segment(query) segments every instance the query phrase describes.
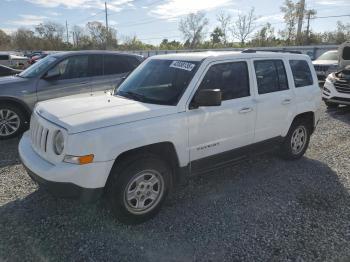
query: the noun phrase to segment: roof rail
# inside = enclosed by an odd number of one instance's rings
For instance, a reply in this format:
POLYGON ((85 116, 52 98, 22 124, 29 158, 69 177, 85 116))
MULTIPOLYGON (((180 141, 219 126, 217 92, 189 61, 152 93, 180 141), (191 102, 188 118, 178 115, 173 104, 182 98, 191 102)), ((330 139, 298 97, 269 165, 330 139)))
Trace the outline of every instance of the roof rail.
POLYGON ((302 52, 301 51, 291 50, 272 49, 268 50, 267 49, 263 50, 251 49, 245 49, 241 52, 244 53, 248 53, 265 52, 274 52, 289 53, 298 54, 302 54, 302 52))

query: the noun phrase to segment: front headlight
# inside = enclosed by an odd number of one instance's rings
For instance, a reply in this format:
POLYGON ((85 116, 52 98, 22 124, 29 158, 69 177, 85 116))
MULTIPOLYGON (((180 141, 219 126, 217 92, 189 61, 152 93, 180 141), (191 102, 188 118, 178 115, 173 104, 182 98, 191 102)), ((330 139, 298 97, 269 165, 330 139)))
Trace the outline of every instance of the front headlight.
POLYGON ((64 137, 62 132, 61 131, 57 131, 55 135, 54 134, 53 145, 54 151, 57 155, 61 155, 64 149, 64 137))

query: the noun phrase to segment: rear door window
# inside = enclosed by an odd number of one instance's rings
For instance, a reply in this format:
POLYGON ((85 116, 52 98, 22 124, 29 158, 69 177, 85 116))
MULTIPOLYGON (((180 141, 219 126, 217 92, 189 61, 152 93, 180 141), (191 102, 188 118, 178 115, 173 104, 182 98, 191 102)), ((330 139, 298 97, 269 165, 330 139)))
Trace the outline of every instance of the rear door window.
POLYGON ((97 55, 89 55, 89 70, 88 75, 91 76, 102 76, 103 74, 103 57, 102 53, 101 55, 95 54, 97 55))
POLYGON ((302 60, 290 60, 289 62, 290 64, 293 76, 295 87, 301 87, 306 86, 313 85, 313 80, 312 76, 311 71, 307 62, 308 61, 302 60))
POLYGON ((119 55, 105 55, 104 58, 104 75, 121 74, 129 72, 133 70, 133 67, 126 61, 125 56, 119 55))
POLYGON ((258 87, 258 93, 263 94, 275 92, 280 91, 289 90, 287 77, 283 61, 281 60, 255 60, 254 63, 255 70, 258 87))

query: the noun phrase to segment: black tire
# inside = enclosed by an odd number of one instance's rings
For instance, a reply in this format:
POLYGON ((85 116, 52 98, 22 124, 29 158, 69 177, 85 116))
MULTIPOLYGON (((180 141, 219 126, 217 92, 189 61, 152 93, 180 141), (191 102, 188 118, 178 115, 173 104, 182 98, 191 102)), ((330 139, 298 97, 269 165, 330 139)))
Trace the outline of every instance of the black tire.
POLYGON ((308 123, 308 121, 301 119, 297 120, 295 120, 292 124, 288 132, 288 133, 283 142, 280 149, 281 155, 282 158, 286 160, 295 160, 300 158, 303 156, 307 149, 309 144, 311 133, 311 123, 308 123), (295 137, 296 133, 300 131, 305 132, 304 139, 298 139, 301 141, 303 140, 303 145, 298 148, 296 145, 295 140, 292 143, 292 139, 296 138, 295 137))
MULTIPOLYGON (((137 224, 142 223, 154 217, 160 210, 172 186, 172 172, 170 167, 165 162, 155 155, 148 154, 146 155, 141 155, 127 158, 122 161, 121 165, 113 167, 107 187, 107 197, 112 211, 119 221, 125 224, 137 224), (158 196, 157 200, 144 211, 138 213, 132 205, 138 203, 142 196, 146 198, 143 202, 149 201, 146 194, 151 192, 142 191, 140 195, 129 201, 126 199, 126 193, 129 188, 133 186, 132 180, 136 177, 142 175, 144 171, 151 172, 158 172, 157 176, 161 176, 159 184, 159 192, 162 188, 162 193, 158 196), (133 204, 128 204, 130 201, 133 204)), ((148 182, 148 180, 142 180, 138 185, 135 181, 135 188, 132 192, 140 193, 141 192, 136 190, 142 190, 140 184, 144 182, 148 182)), ((147 190, 145 185, 143 190, 147 190)), ((154 190, 152 188, 148 190, 154 190)))
MULTIPOLYGON (((2 130, 2 126, 0 123, 0 140, 11 139, 9 138, 17 137, 25 131, 26 127, 26 123, 27 119, 26 115, 22 109, 15 105, 8 103, 4 103, 0 102, 0 113, 1 111, 5 111, 9 112, 10 111, 14 113, 18 116, 19 122, 18 128, 13 132, 7 135, 6 134, 6 133, 3 128, 2 130)), ((0 117, 0 122, 1 120, 1 115, 0 117)))
POLYGON ((328 109, 329 108, 337 108, 338 106, 338 104, 325 101, 325 103, 328 109))

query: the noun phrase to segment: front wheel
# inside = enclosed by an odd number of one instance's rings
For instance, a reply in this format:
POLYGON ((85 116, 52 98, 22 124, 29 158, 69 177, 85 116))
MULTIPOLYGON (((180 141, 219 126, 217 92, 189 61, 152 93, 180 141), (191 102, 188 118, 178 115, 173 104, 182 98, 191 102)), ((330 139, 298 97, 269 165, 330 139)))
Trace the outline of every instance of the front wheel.
POLYGON ((289 160, 293 160, 301 158, 304 154, 308 147, 309 141, 310 141, 311 131, 309 125, 305 122, 307 121, 297 121, 292 124, 292 125, 281 147, 281 153, 283 158, 289 160))
POLYGON ((124 161, 124 168, 113 168, 107 191, 107 196, 113 212, 119 221, 126 224, 138 224, 146 221, 154 217, 159 211, 168 194, 172 184, 171 180, 172 176, 171 169, 166 163, 157 157, 152 155, 138 157, 124 161))
POLYGON ((22 110, 17 107, 12 105, 13 104, 1 104, 0 107, 0 140, 8 139, 14 137, 18 136, 24 129, 25 127, 25 116, 22 110))

